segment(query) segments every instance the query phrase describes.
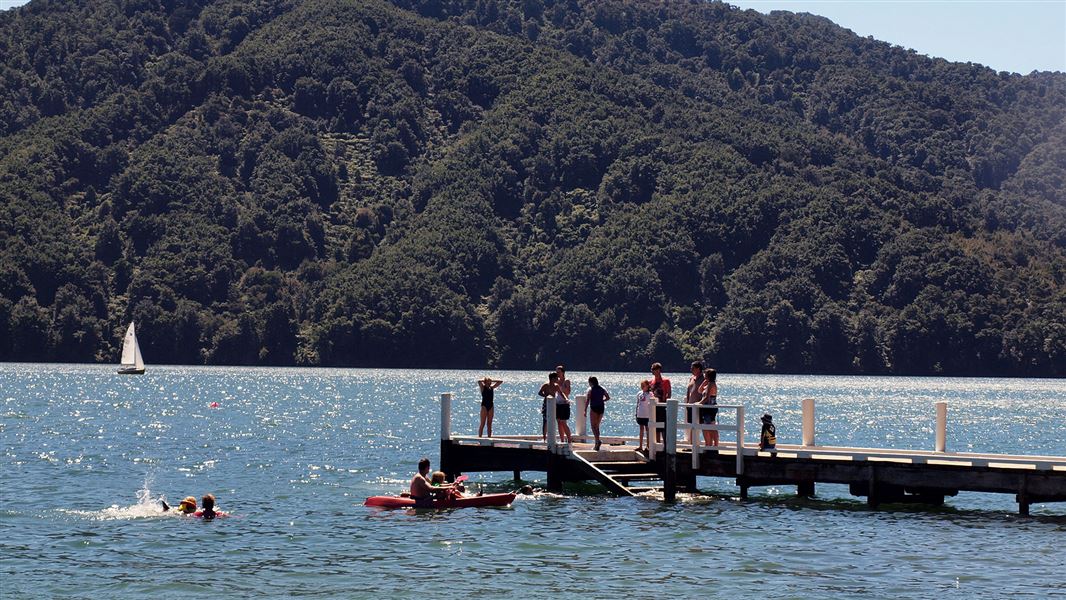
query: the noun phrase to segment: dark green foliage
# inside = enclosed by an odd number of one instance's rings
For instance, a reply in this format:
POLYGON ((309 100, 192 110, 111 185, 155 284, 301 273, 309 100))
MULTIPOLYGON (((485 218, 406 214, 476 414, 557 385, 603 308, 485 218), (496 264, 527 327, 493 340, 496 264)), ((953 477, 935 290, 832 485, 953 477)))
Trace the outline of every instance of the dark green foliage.
POLYGON ((719 2, 662 3, 645 0, 370 0, 366 1, 110 0, 89 3, 36 1, 0 17, 0 360, 115 361, 125 324, 136 320, 145 357, 151 363, 548 367, 563 362, 576 369, 644 369, 655 359, 677 370, 697 356, 726 371, 1066 376, 1066 78, 1060 73, 1013 75, 929 58, 852 34, 817 16, 740 11, 719 2))

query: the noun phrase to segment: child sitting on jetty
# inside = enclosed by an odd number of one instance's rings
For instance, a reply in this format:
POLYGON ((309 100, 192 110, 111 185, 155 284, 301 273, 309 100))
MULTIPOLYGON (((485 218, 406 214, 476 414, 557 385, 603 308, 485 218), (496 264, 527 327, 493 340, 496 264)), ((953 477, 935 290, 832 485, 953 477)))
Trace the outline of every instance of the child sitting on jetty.
POLYGON ((768 413, 764 413, 762 417, 762 427, 759 446, 760 451, 772 451, 776 450, 776 428, 772 421, 772 415, 768 413))

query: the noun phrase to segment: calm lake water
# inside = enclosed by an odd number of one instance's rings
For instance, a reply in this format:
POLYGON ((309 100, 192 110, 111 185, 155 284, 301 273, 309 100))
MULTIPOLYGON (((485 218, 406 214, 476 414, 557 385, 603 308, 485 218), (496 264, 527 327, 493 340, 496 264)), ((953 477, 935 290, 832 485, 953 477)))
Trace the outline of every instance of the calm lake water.
MULTIPOLYGON (((595 484, 568 486, 563 496, 542 493, 518 499, 511 508, 421 512, 363 508, 365 497, 404 489, 419 457, 439 458, 439 393, 454 391, 453 432, 477 433, 479 372, 437 371, 152 367, 143 377, 115 376, 113 366, 0 364, 0 594, 3 598, 248 597, 408 597, 423 595, 620 597, 636 594, 679 597, 898 598, 1046 597, 1066 594, 1066 503, 1032 505, 1033 518, 1018 518, 1012 496, 962 493, 939 508, 894 506, 871 512, 843 486, 819 485, 815 500, 796 500, 793 488, 753 488, 751 500, 740 502, 730 479, 699 479, 704 496, 685 496, 674 506, 646 498, 611 498, 595 484), (205 522, 161 513, 158 502, 211 492, 234 518, 205 522)), ((772 411, 782 443, 799 443, 801 397, 817 399, 819 444, 932 449, 935 401, 949 401, 948 450, 1066 455, 1066 381, 1055 380, 719 375, 720 402, 746 404, 750 442, 755 442, 757 416, 772 411)), ((539 372, 488 372, 506 382, 497 392, 496 434, 539 432, 539 372)), ((596 373, 612 395, 603 427, 606 435, 634 435, 633 400, 641 374, 596 373)), ((470 475, 489 492, 514 489, 511 473, 470 475)), ((544 473, 525 473, 534 486, 544 486, 544 473)), ((589 373, 571 373, 576 389, 589 373)), ((673 374, 677 386, 688 374, 673 374)))

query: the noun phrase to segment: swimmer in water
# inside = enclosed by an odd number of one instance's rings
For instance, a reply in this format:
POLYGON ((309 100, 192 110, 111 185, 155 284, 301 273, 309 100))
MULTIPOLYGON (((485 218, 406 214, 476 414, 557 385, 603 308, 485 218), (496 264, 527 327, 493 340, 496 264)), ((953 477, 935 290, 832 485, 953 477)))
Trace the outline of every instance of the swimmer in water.
MULTIPOLYGON (((176 509, 176 511, 184 515, 189 515, 195 513, 197 509, 197 505, 195 497, 192 496, 188 496, 181 501, 176 509)), ((164 512, 169 511, 171 507, 163 499, 162 506, 164 512)))
POLYGON ((228 516, 228 514, 221 511, 215 511, 215 497, 211 494, 205 494, 201 500, 201 510, 195 512, 193 515, 200 518, 207 520, 228 516))

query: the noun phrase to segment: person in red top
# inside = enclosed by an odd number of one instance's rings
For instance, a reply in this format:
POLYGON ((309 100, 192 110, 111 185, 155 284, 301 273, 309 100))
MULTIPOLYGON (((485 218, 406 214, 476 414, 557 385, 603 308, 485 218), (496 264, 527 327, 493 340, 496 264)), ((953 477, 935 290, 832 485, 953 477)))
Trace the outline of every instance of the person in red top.
POLYGON ((215 511, 215 497, 211 494, 205 494, 201 500, 201 509, 192 514, 195 516, 207 520, 228 516, 228 514, 221 511, 215 511))
MULTIPOLYGON (((653 376, 651 383, 651 391, 657 403, 664 403, 671 395, 669 380, 664 380, 661 374, 662 368, 661 363, 656 362, 651 365, 651 372, 653 376)), ((666 419, 666 410, 665 406, 657 406, 655 412, 655 421, 661 423, 665 423, 666 419)), ((663 432, 659 426, 655 426, 656 441, 661 444, 662 440, 663 432)))

